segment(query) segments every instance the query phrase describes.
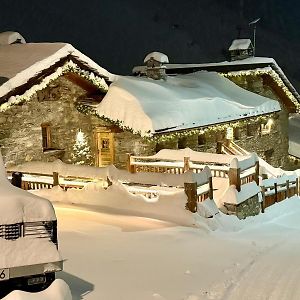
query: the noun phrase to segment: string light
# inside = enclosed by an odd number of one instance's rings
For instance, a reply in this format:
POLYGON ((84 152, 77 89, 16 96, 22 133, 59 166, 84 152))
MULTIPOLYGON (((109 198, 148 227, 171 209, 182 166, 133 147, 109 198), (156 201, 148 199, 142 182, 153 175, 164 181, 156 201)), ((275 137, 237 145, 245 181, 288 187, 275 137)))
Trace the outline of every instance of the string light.
POLYGON ((34 94, 38 91, 45 89, 50 83, 58 78, 64 74, 70 72, 75 73, 88 80, 102 91, 107 92, 108 86, 105 81, 102 77, 96 75, 92 72, 80 69, 80 67, 70 60, 70 61, 66 62, 62 67, 58 67, 52 74, 46 77, 38 84, 34 85, 30 88, 22 95, 11 96, 8 101, 0 105, 0 112, 3 112, 7 110, 12 106, 20 103, 29 101, 34 94))

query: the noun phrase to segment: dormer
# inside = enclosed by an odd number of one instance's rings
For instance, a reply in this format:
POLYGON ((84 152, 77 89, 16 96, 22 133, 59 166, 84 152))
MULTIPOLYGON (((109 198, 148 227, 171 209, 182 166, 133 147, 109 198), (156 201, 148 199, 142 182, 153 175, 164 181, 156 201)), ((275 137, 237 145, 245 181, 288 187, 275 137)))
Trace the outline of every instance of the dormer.
POLYGON ((164 64, 169 62, 168 56, 164 54, 159 52, 151 52, 146 56, 144 60, 144 64, 146 65, 146 73, 147 77, 157 80, 161 79, 165 79, 166 75, 165 68, 164 64))
POLYGON ((253 55, 253 47, 252 43, 250 39, 235 39, 229 48, 229 52, 231 60, 231 61, 240 60, 254 56, 253 55))

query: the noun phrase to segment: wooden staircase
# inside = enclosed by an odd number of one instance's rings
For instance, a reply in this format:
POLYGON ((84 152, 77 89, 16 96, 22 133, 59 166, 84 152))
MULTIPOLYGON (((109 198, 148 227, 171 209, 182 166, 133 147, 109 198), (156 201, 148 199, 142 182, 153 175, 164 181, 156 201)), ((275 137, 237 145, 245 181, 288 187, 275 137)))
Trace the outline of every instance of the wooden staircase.
POLYGON ((231 140, 227 140, 224 142, 218 142, 217 151, 217 153, 222 154, 232 155, 236 155, 245 156, 250 154, 249 152, 242 148, 232 141, 231 140))

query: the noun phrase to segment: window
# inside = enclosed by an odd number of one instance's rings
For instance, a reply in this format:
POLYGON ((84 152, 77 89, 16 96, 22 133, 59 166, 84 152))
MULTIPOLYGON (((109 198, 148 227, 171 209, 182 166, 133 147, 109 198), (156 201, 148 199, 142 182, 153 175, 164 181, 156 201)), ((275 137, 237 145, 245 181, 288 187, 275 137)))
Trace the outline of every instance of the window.
POLYGON ((200 134, 198 137, 198 145, 201 146, 206 144, 206 139, 204 134, 200 134))
POLYGON ((182 149, 186 148, 187 144, 187 140, 184 136, 183 138, 179 138, 178 141, 178 149, 182 149))
POLYGON ((43 124, 41 125, 42 133, 42 143, 43 151, 47 150, 51 148, 51 129, 49 124, 43 124))
POLYGON ((235 127, 237 128, 234 128, 234 133, 233 131, 234 137, 235 140, 239 140, 241 136, 241 131, 239 127, 235 127))
POLYGON ((272 119, 267 119, 269 120, 265 123, 262 123, 260 127, 261 131, 261 135, 265 135, 270 133, 271 131, 272 126, 274 122, 272 119))

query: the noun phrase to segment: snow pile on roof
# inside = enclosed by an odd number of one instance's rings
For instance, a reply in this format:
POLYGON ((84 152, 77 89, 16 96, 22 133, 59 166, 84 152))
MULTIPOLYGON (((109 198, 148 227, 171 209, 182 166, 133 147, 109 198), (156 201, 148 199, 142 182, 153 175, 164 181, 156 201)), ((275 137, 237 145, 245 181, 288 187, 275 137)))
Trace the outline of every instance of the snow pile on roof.
POLYGON ((0 97, 2 97, 15 88, 24 84, 31 78, 37 75, 43 71, 69 55, 71 55, 87 66, 98 74, 107 77, 110 81, 114 80, 115 76, 101 67, 81 52, 75 49, 72 45, 64 43, 29 43, 25 44, 17 44, 0 46, 0 63, 1 67, 0 72, 0 76, 9 78, 9 80, 0 86, 0 97))
POLYGON ((5 224, 11 224, 24 222, 47 221, 56 220, 54 209, 52 205, 48 200, 34 195, 24 190, 18 188, 12 185, 8 180, 6 176, 6 172, 3 163, 2 156, 0 153, 0 225, 5 224))
POLYGON ((9 268, 21 266, 26 266, 30 265, 61 261, 62 259, 59 253, 56 248, 55 244, 46 239, 40 238, 25 237, 14 240, 7 240, 0 237, 0 268, 9 268))
POLYGON ((242 187, 240 192, 237 191, 235 186, 231 185, 227 190, 224 195, 221 202, 226 203, 235 204, 237 205, 256 195, 261 191, 259 186, 254 182, 251 182, 240 186, 242 187))
POLYGON ((19 43, 25 44, 26 42, 22 35, 21 34, 17 32, 8 31, 6 32, 1 32, 0 35, 0 46, 3 45, 8 45, 12 44, 16 42, 21 42, 19 43))
POLYGON ((269 113, 280 110, 280 106, 278 102, 258 95, 245 90, 239 87, 229 80, 221 76, 214 72, 198 72, 193 74, 183 75, 179 75, 175 77, 167 77, 166 81, 153 80, 146 78, 139 78, 127 76, 120 76, 110 87, 106 95, 96 109, 99 116, 104 116, 114 121, 120 122, 124 125, 143 135, 151 133, 205 126, 269 113))
POLYGON ((3 300, 57 300, 72 300, 72 297, 70 289, 66 282, 61 279, 57 279, 45 290, 40 292, 32 293, 16 290, 10 293, 10 294, 3 298, 3 300))
POLYGON ((238 50, 244 50, 248 49, 251 44, 251 40, 249 39, 234 39, 232 43, 230 47, 229 46, 229 51, 238 50))
POLYGON ((145 63, 151 59, 152 58, 156 61, 160 62, 161 63, 169 63, 169 61, 168 56, 162 53, 158 52, 152 52, 148 54, 144 59, 144 63, 145 63))

